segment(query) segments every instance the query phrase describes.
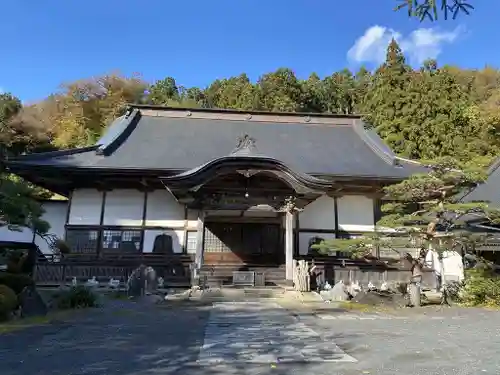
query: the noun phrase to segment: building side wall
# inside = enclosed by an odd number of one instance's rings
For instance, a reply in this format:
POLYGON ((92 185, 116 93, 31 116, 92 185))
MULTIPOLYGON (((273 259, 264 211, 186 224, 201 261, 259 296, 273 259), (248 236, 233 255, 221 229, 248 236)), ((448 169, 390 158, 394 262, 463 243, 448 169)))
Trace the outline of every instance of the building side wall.
MULTIPOLYGON (((148 193, 145 225, 148 226, 158 227, 181 228, 185 226, 185 206, 178 203, 172 194, 166 190, 157 190, 148 193)), ((191 223, 195 226, 196 226, 196 223, 191 223)))
POLYGON ((374 200, 370 197, 359 195, 346 195, 337 198, 339 225, 339 230, 347 232, 370 232, 374 231, 375 224, 374 211, 374 200))
MULTIPOLYGON (((186 210, 185 206, 177 202, 170 192, 166 190, 143 191, 128 189, 117 189, 105 192, 87 189, 78 189, 73 191, 68 222, 68 229, 72 231, 84 231, 86 227, 90 230, 101 230, 102 234, 108 241, 108 246, 114 247, 109 243, 114 243, 119 234, 129 231, 141 236, 141 248, 144 253, 153 252, 155 241, 159 235, 168 235, 172 241, 172 248, 174 253, 183 253, 187 245, 188 231, 196 230, 197 211, 186 210)), ((121 238, 125 241, 127 236, 125 233, 121 238)))
POLYGON ((327 195, 323 195, 308 205, 298 214, 298 230, 297 241, 298 252, 301 256, 310 253, 312 244, 325 240, 343 237, 353 237, 362 233, 374 231, 375 226, 374 203, 374 198, 360 195, 347 195, 336 197, 332 197, 327 195))
MULTIPOLYGON (((49 201, 42 204, 45 211, 42 217, 43 220, 47 221, 50 225, 49 233, 60 238, 64 238, 65 224, 68 206, 67 202, 55 201, 49 201)), ((6 227, 2 227, 0 230, 0 241, 29 242, 35 242, 43 253, 48 254, 52 253, 52 251, 45 240, 37 236, 35 237, 31 229, 25 229, 21 231, 14 231, 10 230, 6 227)))
POLYGON ((299 213, 299 217, 300 227, 306 229, 334 230, 336 226, 335 203, 335 198, 325 195, 323 195, 305 207, 304 210, 299 213))
POLYGON ((72 192, 68 224, 73 225, 100 225, 102 205, 104 197, 104 193, 93 189, 77 189, 72 192))
MULTIPOLYGON (((103 225, 118 226, 142 226, 143 214, 145 198, 146 193, 135 190, 118 189, 106 192, 103 219, 103 225)), ((99 213, 102 208, 99 207, 99 213)))

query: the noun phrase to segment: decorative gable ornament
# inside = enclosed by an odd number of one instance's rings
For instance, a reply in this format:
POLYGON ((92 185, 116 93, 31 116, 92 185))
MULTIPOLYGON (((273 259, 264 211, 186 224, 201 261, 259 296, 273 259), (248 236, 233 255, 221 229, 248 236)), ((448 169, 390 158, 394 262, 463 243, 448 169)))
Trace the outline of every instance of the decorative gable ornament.
POLYGON ((234 151, 232 152, 235 153, 241 151, 252 151, 256 150, 255 139, 247 134, 244 135, 238 138, 238 142, 236 147, 234 151))

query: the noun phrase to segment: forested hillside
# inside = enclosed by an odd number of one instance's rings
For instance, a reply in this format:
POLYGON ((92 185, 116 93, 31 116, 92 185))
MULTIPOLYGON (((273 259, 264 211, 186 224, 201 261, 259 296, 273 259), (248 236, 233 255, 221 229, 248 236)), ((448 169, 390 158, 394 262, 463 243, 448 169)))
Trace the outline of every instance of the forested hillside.
POLYGON ((461 160, 484 164, 500 152, 500 139, 497 135, 500 129, 500 71, 489 67, 479 70, 469 70, 451 66, 439 66, 437 61, 427 61, 419 70, 411 69, 395 40, 388 46, 386 62, 373 72, 364 69, 354 72, 345 69, 323 78, 313 73, 305 80, 297 78, 292 70, 285 68, 264 74, 254 83, 243 73, 236 77, 215 80, 206 88, 178 86, 172 76, 150 84, 136 77, 124 77, 120 75, 108 75, 65 84, 60 91, 37 103, 23 107, 18 99, 8 93, 0 96, 0 118, 1 140, 11 154, 42 149, 76 147, 94 143, 112 119, 121 114, 125 104, 130 102, 189 107, 228 108, 248 110, 318 112, 351 114, 355 113, 364 115, 368 123, 372 124, 383 139, 401 156, 416 159, 434 159, 441 156, 452 156, 461 160))

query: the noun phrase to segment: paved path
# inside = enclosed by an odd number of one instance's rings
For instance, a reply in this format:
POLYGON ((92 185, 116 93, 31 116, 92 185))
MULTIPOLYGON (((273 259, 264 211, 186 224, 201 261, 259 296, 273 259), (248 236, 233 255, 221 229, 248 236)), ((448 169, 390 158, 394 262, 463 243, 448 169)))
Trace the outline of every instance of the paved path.
POLYGON ((260 302, 239 302, 215 303, 205 330, 204 343, 201 349, 199 360, 200 365, 231 364, 264 364, 268 366, 291 362, 357 362, 354 358, 342 351, 334 342, 325 340, 315 331, 289 314, 275 302, 264 301, 260 302))
POLYGON ((110 307, 89 312, 71 322, 58 323, 0 336, 0 375, 169 375, 173 374, 206 375, 350 375, 359 374, 398 375, 429 375, 448 374, 457 375, 498 374, 500 367, 500 312, 447 309, 440 311, 428 311, 424 314, 410 310, 402 315, 323 312, 323 318, 302 311, 294 316, 270 299, 258 303, 217 303, 213 306, 192 306, 160 307, 115 301, 110 307))

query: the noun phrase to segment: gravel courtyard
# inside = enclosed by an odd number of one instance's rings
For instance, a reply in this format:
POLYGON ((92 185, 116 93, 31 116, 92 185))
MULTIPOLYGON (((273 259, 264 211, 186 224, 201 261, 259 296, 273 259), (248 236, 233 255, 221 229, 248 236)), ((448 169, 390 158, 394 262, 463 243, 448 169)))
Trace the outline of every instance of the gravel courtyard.
POLYGON ((291 311, 281 307, 278 300, 265 299, 260 301, 203 305, 180 304, 173 307, 144 305, 130 302, 114 301, 109 307, 87 312, 72 320, 28 329, 0 336, 0 375, 67 375, 94 374, 98 375, 195 374, 221 375, 228 374, 340 374, 427 374, 498 374, 500 370, 500 312, 471 309, 431 308, 423 311, 407 310, 395 314, 342 312, 333 309, 310 315, 305 309, 291 311))

